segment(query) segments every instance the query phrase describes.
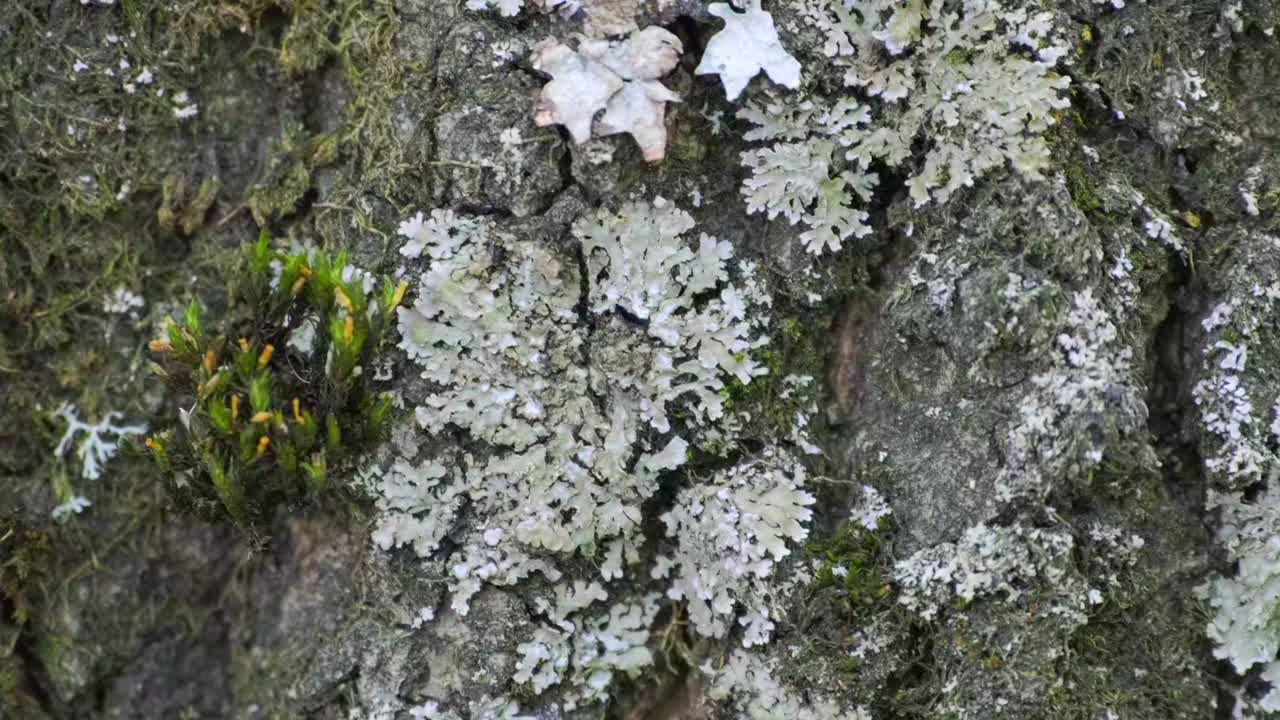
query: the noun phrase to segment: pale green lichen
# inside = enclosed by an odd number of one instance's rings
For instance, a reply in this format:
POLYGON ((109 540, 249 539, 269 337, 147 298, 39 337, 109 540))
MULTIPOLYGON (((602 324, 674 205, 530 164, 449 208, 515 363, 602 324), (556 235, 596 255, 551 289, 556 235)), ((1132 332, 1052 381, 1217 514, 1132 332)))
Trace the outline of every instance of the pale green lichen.
POLYGON ((1280 614, 1280 491, 1276 478, 1274 444, 1280 436, 1280 400, 1269 401, 1270 424, 1257 412, 1258 399, 1276 394, 1276 383, 1270 367, 1259 362, 1256 355, 1268 351, 1267 332, 1274 332, 1280 282, 1270 260, 1280 244, 1275 237, 1251 234, 1242 239, 1240 284, 1233 288, 1200 323, 1207 337, 1200 381, 1192 389, 1206 440, 1204 465, 1211 483, 1206 505, 1220 514, 1218 537, 1236 571, 1212 578, 1200 591, 1215 613, 1205 628, 1214 645, 1214 657, 1227 661, 1241 677, 1258 676, 1270 686, 1257 698, 1242 693, 1237 699, 1237 713, 1280 711, 1280 632, 1275 621, 1280 614))
MULTIPOLYGON (((488 221, 440 213, 408 222, 400 229, 410 240, 402 251, 411 258, 430 257, 413 307, 400 310, 401 346, 422 369, 422 377, 440 386, 415 409, 419 425, 435 435, 457 427, 496 452, 486 459, 467 459, 465 474, 472 502, 484 502, 484 522, 456 572, 459 607, 480 585, 473 572, 489 565, 503 552, 522 558, 530 550, 569 552, 606 545, 618 549, 632 545, 639 526, 640 504, 655 492, 657 473, 684 465, 689 439, 723 415, 721 394, 725 374, 745 382, 763 370, 748 360, 768 315, 758 310, 759 299, 728 284, 728 245, 704 236, 696 254, 680 238, 693 224, 687 213, 663 203, 626 205, 618 215, 603 211, 575 226, 588 261, 591 321, 578 316, 578 274, 547 250, 497 231, 488 221), (677 403, 690 414, 682 435, 673 431, 668 412, 677 403), (504 247, 502 262, 495 261, 490 242, 504 247), (714 289, 719 296, 703 303, 694 299, 714 289), (583 322, 599 326, 592 334, 583 322)), ((408 530, 383 528, 384 545, 399 545, 414 538, 408 530)), ((622 573, 617 563, 605 563, 605 578, 622 573)), ((441 513, 452 504, 440 503, 428 513, 441 513)))
POLYGON ((946 202, 953 194, 1006 163, 1026 177, 1038 178, 1050 155, 1042 134, 1056 121, 1052 113, 1068 105, 1063 93, 1070 80, 1052 69, 1066 53, 1065 43, 1056 36, 1052 12, 1022 8, 1015 10, 999 0, 983 0, 952 9, 941 0, 902 2, 875 0, 851 8, 847 3, 824 0, 804 0, 801 5, 807 27, 823 36, 823 52, 843 73, 843 83, 865 100, 839 98, 829 102, 808 96, 748 103, 739 115, 758 126, 746 138, 772 143, 743 153, 744 165, 752 171, 743 188, 749 210, 808 226, 800 238, 810 253, 838 250, 846 239, 870 234, 865 208, 881 179, 871 168, 881 165, 908 173, 907 186, 916 205, 946 202), (922 139, 926 147, 921 161, 912 146, 922 139))
POLYGON ((802 465, 771 449, 754 461, 739 464, 713 476, 710 483, 687 488, 677 499, 674 507, 662 516, 668 535, 676 540, 676 550, 670 558, 659 558, 654 576, 672 575, 668 597, 685 601, 694 630, 705 637, 724 637, 735 622, 744 628, 742 642, 745 647, 764 644, 771 638, 775 618, 783 614, 773 586, 774 565, 789 555, 791 547, 806 540, 815 497, 803 490, 807 476, 802 465))
POLYGON ((537 573, 555 584, 555 601, 539 601, 539 627, 525 644, 514 680, 539 694, 555 689, 565 706, 603 701, 615 673, 634 673, 652 661, 644 646, 661 596, 611 595, 600 582, 658 580, 668 599, 687 601, 696 632, 717 638, 729 632, 738 602, 746 608, 744 644, 765 643, 782 608, 769 600, 772 569, 806 533, 813 497, 803 489, 808 477, 788 444, 774 444, 760 457, 740 461, 685 490, 665 521, 675 547, 672 556, 654 559, 648 572, 631 570, 648 555, 641 552, 646 504, 658 492, 659 478, 688 464, 694 446, 714 442, 727 449, 741 428, 724 406, 726 380, 745 385, 768 371, 751 354, 767 341, 768 303, 752 263, 736 261, 730 243, 703 234, 692 243, 693 220, 687 213, 660 199, 587 214, 573 226, 586 276, 549 249, 513 236, 485 218, 465 218, 443 210, 404 222, 402 253, 419 271, 413 307, 400 309, 401 345, 430 386, 413 401, 418 425, 434 438, 462 431, 469 450, 416 463, 406 456, 387 469, 369 468, 363 479, 382 510, 373 539, 384 549, 411 545, 419 556, 435 560, 446 533, 459 544, 442 558, 451 575, 452 607, 462 615, 484 585, 510 586, 537 573), (569 562, 575 554, 595 559, 597 570, 586 578, 569 562), (608 598, 611 604, 601 615, 590 606, 608 598))

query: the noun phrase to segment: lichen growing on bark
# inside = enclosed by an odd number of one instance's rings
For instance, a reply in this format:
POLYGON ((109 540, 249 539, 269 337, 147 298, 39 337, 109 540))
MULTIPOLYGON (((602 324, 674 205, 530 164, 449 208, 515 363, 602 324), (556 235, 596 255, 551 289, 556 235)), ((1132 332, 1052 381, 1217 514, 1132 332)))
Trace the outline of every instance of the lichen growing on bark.
MULTIPOLYGON (((0 241, 0 481, 15 499, 0 512, 0 703, 30 717, 190 716, 509 717, 1117 718, 1266 717, 1274 711, 1273 555, 1274 262, 1280 167, 1269 153, 1278 13, 1265 3, 767 0, 717 5, 724 22, 695 0, 441 3, 428 0, 133 0, 124 3, 57 1, 0 8, 0 241), (230 253, 266 226, 285 243, 351 250, 360 266, 411 285, 408 352, 362 368, 398 402, 389 439, 333 480, 358 492, 340 501, 286 503, 260 521, 257 541, 187 516, 156 490, 159 478, 124 444, 93 483, 70 455, 55 459, 69 402, 87 425, 120 411, 132 426, 176 416, 175 397, 144 388, 146 344, 194 296, 218 313, 230 253), (601 136, 579 145, 561 129, 534 125, 532 108, 547 79, 528 60, 541 40, 613 56, 640 27, 663 43, 662 103, 645 92, 638 140, 601 136), (771 29, 725 60, 746 11, 771 29)), ((603 128, 607 103, 583 110, 589 135, 603 128)))

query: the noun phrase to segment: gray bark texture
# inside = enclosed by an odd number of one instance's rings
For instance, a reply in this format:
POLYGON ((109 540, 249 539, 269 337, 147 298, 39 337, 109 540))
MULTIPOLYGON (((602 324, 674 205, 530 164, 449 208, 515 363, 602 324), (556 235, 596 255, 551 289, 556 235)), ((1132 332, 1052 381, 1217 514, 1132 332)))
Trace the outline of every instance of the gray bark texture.
MULTIPOLYGON (((749 102, 856 97, 886 118, 906 109, 848 86, 806 19, 814 8, 864 2, 767 0, 784 47, 803 64, 806 85, 792 94, 761 76, 731 102, 717 77, 693 72, 722 23, 698 0, 585 0, 575 14, 530 5, 511 17, 451 0, 7 0, 0 8, 0 718, 503 718, 540 718, 1213 719, 1268 717, 1266 663, 1234 664, 1213 635, 1215 582, 1244 573, 1222 497, 1247 507, 1273 492, 1280 431, 1270 430, 1280 389, 1280 310, 1270 303, 1280 272, 1280 5, 1274 0, 1003 0, 1008 12, 1045 12, 1067 52, 1050 71, 1070 81, 1041 136, 1048 155, 1039 173, 1021 173, 1004 160, 938 202, 915 203, 908 184, 949 131, 930 124, 906 140, 912 156, 874 164, 878 185, 861 201, 871 232, 817 256, 804 250, 801 224, 746 211, 743 154, 762 146, 739 111, 749 102), (89 423, 113 411, 154 431, 177 422, 177 401, 150 375, 147 342, 195 296, 217 305, 237 251, 265 230, 288 244, 350 250, 356 265, 391 275, 401 264, 396 227, 419 210, 448 209, 551 252, 589 283, 574 223, 597 211, 662 197, 692 214, 697 230, 731 243, 736 260, 755 262, 772 301, 764 379, 725 392, 742 422, 737 451, 694 458, 644 499, 639 565, 607 586, 611 600, 657 595, 645 669, 614 675, 604 702, 572 703, 572 672, 543 692, 514 679, 531 636, 547 627, 554 583, 538 574, 516 584, 484 584, 464 615, 449 602, 464 529, 483 528, 472 500, 431 555, 370 541, 383 510, 357 471, 397 459, 429 389, 400 349, 388 350, 403 408, 391 440, 333 474, 333 492, 283 504, 249 528, 183 505, 133 437, 92 481, 70 454, 57 455, 67 402, 89 423), (735 686, 718 680, 742 647, 741 627, 704 637, 648 567, 675 542, 660 519, 682 492, 794 430, 800 412, 818 452, 804 456, 813 516, 778 568, 771 641, 748 651, 768 671, 735 686), (649 163, 626 133, 575 144, 563 128, 532 123, 540 90, 550 79, 528 60, 541 40, 615 36, 653 25, 668 29, 684 46, 679 63, 661 82, 682 99, 666 106, 666 159, 649 163), (874 532, 855 528, 865 485, 883 495, 892 513, 874 532), (958 558, 983 564, 955 583, 911 574, 958 558), (132 314, 103 310, 121 286, 145 300, 132 314), (53 519, 69 488, 93 503, 78 515, 53 519), (816 378, 802 406, 781 383, 790 374, 816 378), (1257 472, 1238 470, 1244 439, 1257 472)), ((421 453, 485 453, 462 430, 423 441, 421 453)), ((600 556, 563 552, 557 561, 568 578, 592 578, 600 556)), ((1240 632, 1274 657, 1280 614, 1240 632)), ((609 331, 600 321, 584 353, 603 368, 609 331)), ((898 2, 963 14, 968 2, 898 2)), ((958 45, 947 62, 972 61, 958 45)), ((924 31, 945 32, 941 14, 924 31)))

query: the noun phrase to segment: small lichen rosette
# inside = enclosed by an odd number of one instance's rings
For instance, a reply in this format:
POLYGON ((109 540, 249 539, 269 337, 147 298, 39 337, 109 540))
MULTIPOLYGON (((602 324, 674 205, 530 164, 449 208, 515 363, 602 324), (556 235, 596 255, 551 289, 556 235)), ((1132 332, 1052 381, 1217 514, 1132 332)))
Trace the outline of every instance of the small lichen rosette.
POLYGON ((677 547, 670 558, 661 558, 653 572, 656 577, 673 576, 668 597, 686 602, 693 629, 703 636, 723 638, 736 620, 744 629, 742 644, 747 647, 767 643, 774 627, 772 606, 785 585, 774 583, 775 565, 790 554, 792 545, 801 543, 809 536, 807 527, 815 497, 804 490, 806 471, 785 453, 771 448, 756 460, 744 462, 717 473, 708 484, 697 484, 681 492, 674 507, 661 518, 677 547))

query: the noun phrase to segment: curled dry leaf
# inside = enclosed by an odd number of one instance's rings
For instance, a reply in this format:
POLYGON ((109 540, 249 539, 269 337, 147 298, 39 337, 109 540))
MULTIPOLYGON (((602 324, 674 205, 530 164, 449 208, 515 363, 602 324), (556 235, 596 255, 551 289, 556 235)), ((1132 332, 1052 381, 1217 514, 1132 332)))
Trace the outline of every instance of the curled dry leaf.
POLYGON ((554 39, 545 40, 537 46, 531 59, 534 68, 554 77, 543 89, 536 106, 534 120, 539 127, 560 123, 567 128, 576 143, 584 143, 592 137, 592 123, 597 111, 606 110, 594 133, 596 137, 628 133, 638 142, 646 161, 655 162, 664 159, 667 136, 665 125, 665 106, 667 102, 679 102, 679 97, 657 80, 674 69, 684 48, 678 38, 662 28, 651 27, 634 33, 623 41, 590 40, 580 37, 577 51, 554 39))
POLYGON ((553 79, 543 87, 535 110, 534 121, 539 128, 559 123, 567 128, 576 143, 582 144, 591 138, 591 125, 595 113, 605 108, 610 98, 620 90, 624 83, 618 76, 596 61, 582 55, 556 40, 548 39, 536 45, 531 61, 534 69, 552 75, 553 79))
POLYGON ((581 52, 599 61, 624 80, 657 80, 674 69, 683 51, 683 45, 677 37, 665 29, 656 26, 632 33, 625 41, 584 40, 581 45, 581 52))
POLYGON ((564 17, 569 17, 582 8, 582 0, 532 0, 532 6, 544 13, 549 13, 553 11, 560 13, 564 17))
POLYGON ((737 12, 727 3, 713 3, 708 8, 708 12, 724 20, 725 28, 710 40, 701 62, 695 70, 695 74, 719 74, 729 99, 734 100, 739 96, 751 79, 763 70, 773 81, 790 89, 799 88, 801 78, 801 64, 783 48, 771 15, 762 10, 760 0, 750 0, 744 12, 737 12))

